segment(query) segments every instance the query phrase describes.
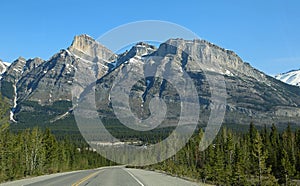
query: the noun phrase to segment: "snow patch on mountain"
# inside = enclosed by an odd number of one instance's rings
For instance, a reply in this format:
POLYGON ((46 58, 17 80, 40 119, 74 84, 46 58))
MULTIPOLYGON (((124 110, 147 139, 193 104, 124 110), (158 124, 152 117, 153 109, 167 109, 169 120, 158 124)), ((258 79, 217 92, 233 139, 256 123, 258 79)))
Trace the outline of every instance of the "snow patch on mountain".
POLYGON ((15 122, 16 122, 14 118, 14 113, 17 106, 17 89, 15 84, 13 84, 14 96, 13 103, 13 107, 10 112, 10 121, 15 122))
POLYGON ((4 62, 0 60, 0 79, 2 79, 2 75, 5 71, 6 73, 7 68, 9 67, 11 63, 5 62, 4 62))
POLYGON ((9 62, 3 62, 7 67, 11 65, 11 63, 9 62))
POLYGON ((275 78, 283 82, 291 85, 300 86, 300 68, 299 70, 295 70, 280 74, 276 75, 275 78))

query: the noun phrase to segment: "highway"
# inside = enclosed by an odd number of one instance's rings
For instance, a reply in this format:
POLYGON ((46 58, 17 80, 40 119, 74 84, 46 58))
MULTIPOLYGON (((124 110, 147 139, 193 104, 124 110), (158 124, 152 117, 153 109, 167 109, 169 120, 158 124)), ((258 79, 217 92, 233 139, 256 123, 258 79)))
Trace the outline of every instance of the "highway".
POLYGON ((194 186, 205 185, 184 180, 179 178, 156 172, 137 169, 132 169, 119 166, 114 167, 109 167, 101 168, 90 170, 86 170, 63 173, 59 173, 55 174, 42 176, 20 180, 0 184, 0 186, 51 186, 194 186))

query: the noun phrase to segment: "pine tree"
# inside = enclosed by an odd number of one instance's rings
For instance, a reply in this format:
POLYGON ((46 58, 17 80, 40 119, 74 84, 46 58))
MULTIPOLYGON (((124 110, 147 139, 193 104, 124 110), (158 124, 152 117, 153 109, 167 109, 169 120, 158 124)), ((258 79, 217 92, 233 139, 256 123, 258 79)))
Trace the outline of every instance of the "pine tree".
POLYGON ((253 141, 253 145, 252 154, 254 158, 254 163, 256 171, 256 175, 257 175, 259 180, 258 183, 260 185, 262 185, 262 178, 263 174, 267 173, 267 169, 266 164, 267 152, 265 151, 264 153, 263 148, 263 144, 261 136, 259 133, 260 132, 255 132, 255 135, 253 141))
POLYGON ((291 128, 290 124, 289 124, 284 132, 283 131, 282 137, 283 147, 286 151, 288 153, 289 159, 289 161, 293 164, 291 165, 295 165, 295 150, 294 141, 295 141, 293 133, 291 129, 291 128))
POLYGON ((290 159, 288 154, 285 149, 282 149, 282 153, 281 164, 283 168, 282 173, 283 171, 284 177, 285 185, 289 185, 290 181, 290 177, 294 174, 295 170, 295 169, 294 165, 290 162, 290 159))
POLYGON ((240 147, 238 146, 236 146, 234 152, 233 165, 232 174, 231 179, 232 177, 231 185, 244 185, 246 184, 246 180, 245 176, 244 167, 245 163, 244 158, 244 153, 240 147))
POLYGON ((1 163, 2 175, 4 180, 11 180, 14 178, 13 161, 14 156, 13 147, 13 143, 12 135, 10 135, 9 129, 7 125, 3 125, 3 127, 1 127, 1 145, 1 163))
POLYGON ((51 133, 50 129, 48 127, 43 134, 43 139, 42 141, 45 153, 45 162, 44 167, 46 172, 52 173, 57 171, 58 167, 58 146, 57 142, 55 138, 51 133))
POLYGON ((296 172, 295 164, 296 165, 295 145, 294 142, 295 142, 295 138, 291 129, 290 125, 288 125, 286 129, 283 133, 282 135, 282 139, 281 158, 281 166, 282 174, 281 178, 284 182, 286 184, 290 183, 290 178, 293 177, 296 172))
POLYGON ((296 167, 295 165, 297 173, 299 176, 300 174, 300 130, 299 128, 296 132, 295 137, 295 141, 296 147, 295 145, 295 150, 296 158, 295 156, 296 160, 296 167))
POLYGON ((222 143, 224 143, 224 158, 225 168, 224 166, 225 179, 224 181, 227 185, 231 183, 232 181, 232 168, 234 157, 234 149, 235 147, 233 139, 233 135, 231 131, 227 129, 224 128, 223 131, 223 138, 222 143))
POLYGON ((224 159, 225 161, 223 147, 222 145, 221 138, 220 136, 218 139, 217 137, 216 143, 214 147, 214 162, 213 166, 215 177, 215 183, 218 184, 222 184, 224 181, 226 176, 225 173, 225 164, 224 159))
POLYGON ((68 152, 67 154, 68 149, 65 143, 65 141, 63 141, 59 144, 58 153, 58 171, 60 172, 64 170, 68 170, 69 168, 69 161, 68 152))
MULTIPOLYGON (((264 125, 264 128, 262 132, 262 138, 264 146, 263 145, 264 149, 263 150, 268 152, 273 149, 272 148, 272 147, 270 143, 270 135, 266 125, 264 125)), ((269 156, 268 155, 267 164, 270 164, 269 156)))
POLYGON ((196 144, 198 148, 195 149, 195 162, 197 166, 198 169, 202 170, 204 166, 205 153, 201 151, 199 145, 200 145, 200 141, 202 140, 204 133, 202 129, 200 129, 198 135, 197 135, 195 140, 196 142, 196 144))
POLYGON ((205 152, 206 156, 205 154, 205 159, 204 163, 205 162, 203 174, 203 181, 206 182, 206 180, 214 181, 215 179, 214 162, 215 164, 214 159, 214 144, 211 145, 210 144, 205 152))
POLYGON ((280 155, 280 143, 279 134, 275 125, 273 123, 271 127, 270 138, 270 143, 269 156, 268 161, 272 167, 272 172, 277 178, 281 174, 280 171, 280 163, 279 159, 280 155))
POLYGON ((30 157, 30 174, 41 174, 43 171, 43 165, 45 162, 45 153, 42 143, 43 138, 42 133, 39 128, 36 127, 32 129, 30 137, 31 138, 30 143, 29 155, 30 157))
MULTIPOLYGON (((254 144, 256 135, 258 131, 257 130, 255 127, 253 122, 251 122, 250 125, 248 135, 249 135, 248 144, 247 144, 249 148, 250 151, 249 162, 254 162, 255 160, 255 158, 252 153, 254 150, 254 144)), ((254 163, 250 163, 249 169, 249 173, 252 174, 256 174, 256 170, 257 170, 254 163)))

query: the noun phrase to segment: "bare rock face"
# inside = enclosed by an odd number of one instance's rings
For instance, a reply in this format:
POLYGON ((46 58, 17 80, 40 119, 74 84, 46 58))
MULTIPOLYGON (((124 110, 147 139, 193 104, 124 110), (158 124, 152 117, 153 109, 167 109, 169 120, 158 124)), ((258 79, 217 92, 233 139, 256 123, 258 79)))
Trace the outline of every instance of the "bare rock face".
POLYGON ((196 61, 198 64, 195 66, 189 66, 192 68, 199 69, 199 65, 206 71, 210 71, 219 73, 230 76, 243 74, 244 75, 249 76, 261 81, 265 81, 266 79, 265 74, 257 70, 252 67, 247 63, 243 62, 241 58, 235 53, 233 51, 227 50, 204 40, 198 40, 188 41, 181 39, 171 39, 161 45, 157 51, 157 55, 162 56, 166 54, 170 54, 180 56, 187 61, 196 61), (209 68, 211 67, 219 67, 217 68, 209 68), (183 56, 187 54, 189 56, 183 56))
POLYGON ((45 61, 44 60, 40 58, 37 57, 37 58, 30 59, 26 61, 26 63, 24 67, 24 71, 27 72, 33 71, 35 69, 41 64, 45 61))
POLYGON ((73 41, 71 45, 68 49, 71 53, 80 58, 94 62, 97 62, 102 60, 106 61, 110 58, 116 57, 116 55, 111 51, 96 41, 91 37, 87 35, 84 34, 84 35, 75 36, 73 41))
POLYGON ((26 63, 26 59, 22 57, 20 57, 12 63, 7 69, 5 73, 3 75, 3 79, 4 81, 13 82, 17 82, 21 77, 24 71, 24 67, 26 63))
POLYGON ((74 60, 66 51, 59 51, 61 52, 55 55, 49 60, 41 63, 37 63, 35 67, 33 62, 28 61, 28 66, 32 65, 30 71, 24 76, 20 80, 17 85, 18 90, 23 93, 19 93, 18 100, 23 101, 27 100, 30 101, 35 101, 42 105, 46 104, 50 104, 58 100, 71 100, 71 93, 67 90, 69 90, 68 86, 72 80, 72 70, 71 66, 74 60))

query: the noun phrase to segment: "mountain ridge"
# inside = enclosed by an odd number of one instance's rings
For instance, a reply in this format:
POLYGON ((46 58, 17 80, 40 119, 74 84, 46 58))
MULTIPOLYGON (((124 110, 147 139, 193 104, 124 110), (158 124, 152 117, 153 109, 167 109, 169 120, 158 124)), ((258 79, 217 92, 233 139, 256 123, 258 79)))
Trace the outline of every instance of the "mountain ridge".
MULTIPOLYGON (((128 51, 121 54, 114 53, 86 34, 74 37, 72 44, 67 49, 63 49, 46 61, 38 58, 26 60, 21 58, 12 63, 1 79, 1 91, 3 95, 11 100, 13 116, 17 122, 25 122, 20 116, 26 114, 43 112, 52 119, 65 114, 72 109, 72 99, 81 95, 89 80, 91 72, 99 82, 95 87, 100 97, 97 109, 107 117, 114 117, 110 106, 109 93, 115 76, 124 76, 125 72, 135 69, 136 73, 143 73, 144 56, 153 57, 159 57, 163 59, 170 59, 174 62, 165 63, 173 70, 185 70, 192 78, 197 87, 205 120, 209 113, 210 97, 209 83, 205 79, 205 74, 202 68, 209 73, 215 73, 223 75, 226 81, 228 98, 227 102, 225 123, 245 123, 255 120, 259 123, 263 124, 275 122, 283 124, 288 117, 289 122, 298 123, 297 119, 300 115, 300 90, 284 84, 277 80, 252 67, 241 59, 235 52, 223 48, 204 40, 169 39, 157 48, 144 42, 139 42, 128 51), (52 105, 64 103, 65 109, 52 109, 52 105), (218 69, 207 68, 216 64, 220 67, 218 69), (76 85, 76 93, 71 96, 76 85), (80 77, 75 75, 80 73, 80 77)), ((134 112, 142 117, 146 117, 149 112, 147 105, 153 93, 159 92, 160 97, 177 100, 177 94, 171 92, 172 86, 162 80, 147 79, 144 81, 140 81, 135 85, 137 89, 133 91, 131 98, 134 112), (139 97, 143 97, 146 106, 139 108, 142 103, 139 97)), ((154 62, 163 72, 165 67, 160 66, 164 64, 154 62)), ((176 115, 178 111, 172 110, 169 116, 176 115)))

